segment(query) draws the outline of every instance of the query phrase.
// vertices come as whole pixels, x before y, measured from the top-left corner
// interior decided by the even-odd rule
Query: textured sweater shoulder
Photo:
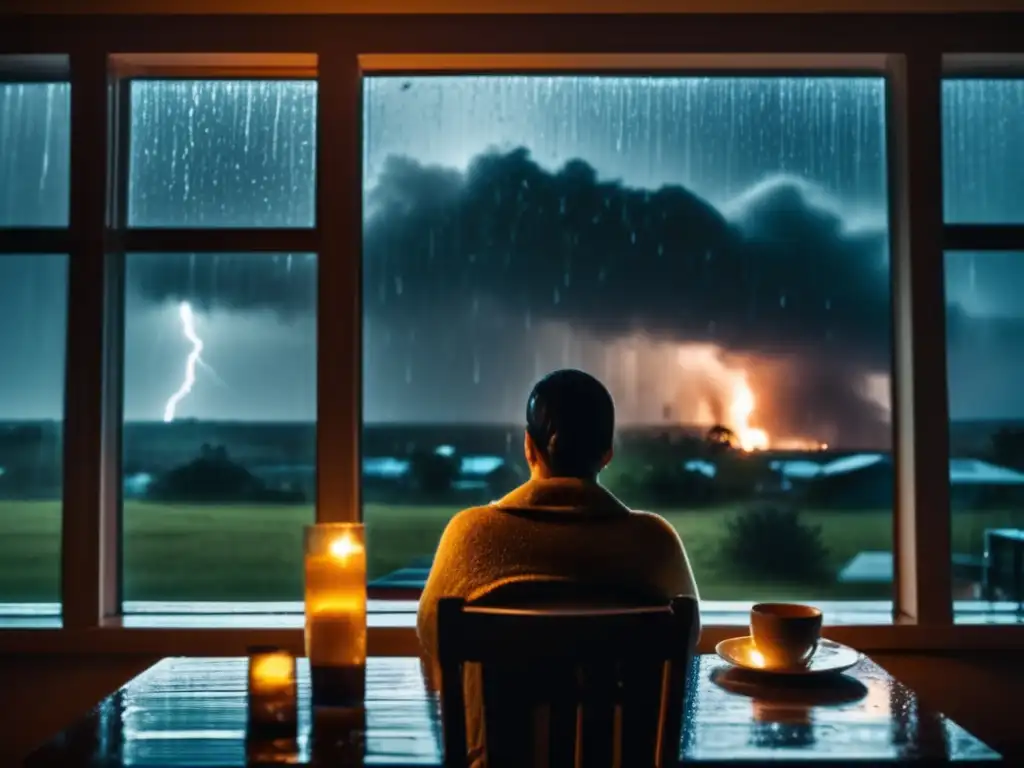
[[[528,481],[497,502],[461,511],[446,525],[419,605],[418,634],[427,659],[436,659],[436,606],[441,597],[470,597],[476,592],[510,578],[558,578],[589,584],[613,585],[663,596],[667,600],[676,595],[699,595],[685,549],[676,531],[660,515],[630,510],[599,483],[563,478]]]

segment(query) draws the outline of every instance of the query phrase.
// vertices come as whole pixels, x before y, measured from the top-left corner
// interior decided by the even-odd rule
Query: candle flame
[[[748,657],[753,666],[761,668],[765,667],[765,659],[762,653],[755,648],[751,648],[748,653]]]
[[[344,563],[348,558],[361,552],[362,547],[351,535],[347,533],[341,537],[332,541],[329,546],[329,552],[331,556],[340,560]]]

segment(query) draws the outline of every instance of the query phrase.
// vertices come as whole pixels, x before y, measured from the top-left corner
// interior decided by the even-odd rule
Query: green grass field
[[[300,600],[302,596],[302,531],[314,517],[310,506],[174,506],[143,502],[127,502],[124,511],[124,564],[125,600]],[[704,599],[882,599],[890,596],[889,587],[840,585],[833,580],[812,586],[736,579],[729,564],[717,556],[726,520],[736,510],[725,507],[713,509],[660,511],[679,531],[689,552]],[[60,505],[55,502],[20,502],[0,501],[0,602],[58,601]],[[433,552],[445,523],[454,511],[448,507],[372,505],[366,507],[370,579],[379,577]],[[861,550],[891,550],[891,514],[887,511],[805,511],[804,520],[821,526],[833,569],[837,570]],[[1015,524],[1015,512],[981,512],[954,516],[954,550],[960,552],[979,552],[984,528]]]

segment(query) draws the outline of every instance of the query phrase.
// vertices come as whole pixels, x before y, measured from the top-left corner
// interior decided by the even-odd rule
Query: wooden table
[[[246,741],[246,659],[170,658],[157,663],[33,754],[25,765],[152,766],[240,766],[272,761],[304,765],[440,765],[438,704],[424,685],[417,658],[371,658],[367,664],[366,734],[337,736],[338,729],[317,723],[310,728],[308,669],[300,659],[300,720],[298,740],[274,747]],[[766,687],[763,682],[727,668],[716,656],[696,658],[690,681],[681,753],[688,764],[758,762],[766,760],[880,762],[912,759],[989,760],[1000,756],[951,720],[920,705],[916,695],[868,659],[830,685],[808,684]]]

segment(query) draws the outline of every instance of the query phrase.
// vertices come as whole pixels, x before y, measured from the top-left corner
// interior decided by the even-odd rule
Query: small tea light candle
[[[361,705],[364,698],[367,630],[366,559],[364,528],[361,524],[331,523],[311,526],[306,529],[305,574],[305,642],[310,664],[313,704],[347,707]]]
[[[249,724],[254,730],[293,731],[297,725],[297,699],[296,662],[294,656],[286,651],[270,647],[250,648],[249,657],[248,690]]]

